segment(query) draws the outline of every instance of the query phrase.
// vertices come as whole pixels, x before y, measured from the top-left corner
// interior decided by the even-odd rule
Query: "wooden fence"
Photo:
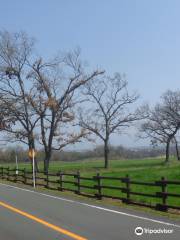
[[[180,193],[167,191],[168,186],[180,186],[180,181],[169,181],[163,177],[158,181],[150,182],[134,181],[127,175],[124,177],[119,177],[101,176],[98,172],[96,176],[89,177],[81,176],[80,172],[74,173],[66,173],[59,171],[60,172],[44,174],[44,172],[40,172],[36,173],[36,186],[42,186],[49,189],[61,191],[71,191],[79,195],[83,195],[94,198],[100,199],[105,198],[117,199],[127,204],[133,204],[153,208],[157,210],[164,211],[168,211],[168,209],[173,209],[180,210]],[[15,168],[11,169],[8,167],[0,167],[0,178],[8,181],[19,182],[28,185],[33,185],[33,181],[32,172],[25,169],[19,169],[17,175]],[[145,185],[148,192],[143,189],[139,189],[139,191],[136,191],[137,187],[141,187]],[[169,198],[178,200],[179,202],[171,200],[171,204],[167,203]],[[154,199],[150,203],[148,199]],[[138,195],[138,199],[134,198]]]

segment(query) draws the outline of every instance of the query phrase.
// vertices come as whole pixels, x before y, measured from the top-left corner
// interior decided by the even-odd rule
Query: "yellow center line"
[[[12,207],[12,206],[0,201],[0,206],[2,206],[8,209],[21,215],[30,219],[43,225],[56,231],[60,233],[68,236],[74,239],[79,240],[87,240],[87,239],[76,234],[62,228],[53,224],[47,222],[42,219],[28,213],[18,209],[14,207]]]

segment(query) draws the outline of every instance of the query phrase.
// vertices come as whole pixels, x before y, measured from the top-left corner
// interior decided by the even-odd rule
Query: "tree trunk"
[[[36,156],[35,159],[35,171],[39,172],[38,162]]]
[[[170,143],[170,139],[168,139],[166,145],[166,156],[165,163],[168,163],[169,161],[169,151]]]
[[[47,151],[49,152],[45,152],[44,165],[44,172],[47,173],[48,173],[49,166],[49,162],[51,157],[51,152]]]
[[[46,158],[44,160],[44,173],[48,173],[49,165],[49,160],[50,159]]]
[[[105,162],[104,167],[107,169],[109,166],[109,151],[108,140],[105,140],[104,145],[104,160]]]
[[[165,163],[168,163],[169,161],[169,151],[170,143],[173,138],[175,139],[175,136],[179,128],[179,127],[180,126],[176,127],[175,132],[174,130],[173,134],[169,135],[168,140],[167,138],[166,149],[166,156]]]
[[[174,137],[176,150],[177,160],[180,161],[180,157],[179,153],[178,144],[176,138],[175,139]]]

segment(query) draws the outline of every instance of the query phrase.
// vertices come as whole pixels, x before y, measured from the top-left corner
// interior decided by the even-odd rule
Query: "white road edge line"
[[[18,187],[15,186],[2,183],[0,183],[0,185],[1,185],[12,188],[28,192],[34,193],[38,195],[49,197],[55,199],[61,200],[64,201],[81,205],[89,207],[94,208],[108,212],[114,213],[127,216],[130,217],[136,218],[149,221],[166,225],[173,226],[179,228],[180,228],[180,225],[175,224],[166,222],[153,219],[136,215],[123,212],[114,210],[108,208],[104,208],[99,206],[89,204],[77,201],[71,200],[65,198],[54,196],[47,194],[42,193],[31,190]]]

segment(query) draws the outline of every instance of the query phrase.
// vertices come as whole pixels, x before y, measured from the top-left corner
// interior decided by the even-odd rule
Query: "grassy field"
[[[127,174],[134,179],[148,181],[154,180],[158,180],[162,175],[168,179],[180,179],[180,161],[174,160],[176,159],[171,159],[169,164],[164,164],[164,158],[146,158],[148,159],[118,160],[110,160],[110,166],[107,170],[103,168],[103,160],[88,160],[73,162],[50,162],[49,172],[56,172],[60,170],[67,172],[74,172],[80,170],[83,175],[93,175],[99,172],[103,175],[120,176],[124,176]],[[24,168],[31,169],[31,162],[27,163],[20,163],[18,168]],[[0,164],[0,166],[6,166],[15,167],[15,162],[10,164]],[[43,170],[43,163],[40,161],[39,166],[40,170]]]
[[[172,158],[169,164],[167,165],[164,164],[164,158],[146,158],[148,159],[118,160],[110,160],[110,166],[107,170],[103,168],[103,160],[87,160],[76,162],[50,162],[50,172],[56,172],[60,170],[67,172],[75,172],[78,170],[80,170],[82,176],[86,176],[89,177],[93,176],[99,172],[102,176],[125,177],[127,173],[131,179],[146,182],[153,182],[160,179],[162,176],[169,180],[180,180],[180,162]],[[132,185],[132,190],[138,192],[151,193],[160,192],[161,188],[156,186],[152,187]],[[136,196],[132,195],[133,199],[138,201],[150,203],[152,204],[162,200],[160,199],[140,196]],[[103,185],[118,186],[123,186],[123,183],[118,182],[113,180],[102,180]],[[180,198],[170,197],[168,199],[168,204],[180,206]],[[176,185],[169,185],[168,188],[168,192],[176,193],[180,193],[180,186]],[[105,194],[123,196],[123,194],[117,190],[110,190],[106,189],[102,191]],[[20,168],[31,168],[30,162],[25,164],[20,164]],[[95,183],[85,180],[81,183],[90,186]],[[84,189],[85,193],[90,193],[95,190]],[[70,186],[69,184],[65,184],[65,187],[70,187],[74,190],[74,186]],[[43,165],[41,162],[39,165],[40,169],[43,169]],[[72,177],[68,177],[65,179],[71,180]],[[11,163],[11,167],[14,167],[15,165]]]

